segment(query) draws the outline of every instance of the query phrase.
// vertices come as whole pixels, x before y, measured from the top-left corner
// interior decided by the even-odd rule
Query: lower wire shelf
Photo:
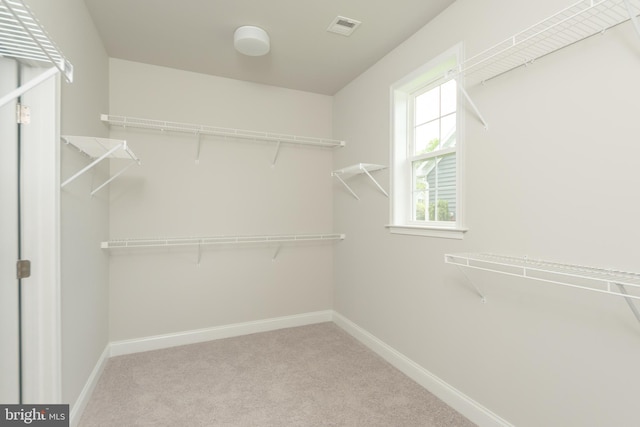
[[[602,268],[529,259],[525,257],[519,257],[482,253],[462,253],[460,254],[445,254],[444,259],[445,263],[456,265],[462,269],[468,268],[493,272],[513,276],[526,278],[548,283],[622,297],[626,300],[635,317],[640,323],[640,313],[633,300],[640,300],[640,273],[635,273]],[[484,295],[474,283],[475,288],[484,300]],[[627,288],[632,289],[631,293]]]

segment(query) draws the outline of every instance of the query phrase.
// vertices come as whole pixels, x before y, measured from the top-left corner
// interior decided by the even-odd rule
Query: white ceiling
[[[139,62],[329,95],[334,94],[436,16],[456,0],[173,0],[84,0],[103,40],[109,56]],[[270,34],[272,51],[264,57],[247,57],[235,51],[233,45],[233,35],[236,28],[245,25],[260,26]],[[363,22],[350,37],[327,32],[327,26],[339,15]]]

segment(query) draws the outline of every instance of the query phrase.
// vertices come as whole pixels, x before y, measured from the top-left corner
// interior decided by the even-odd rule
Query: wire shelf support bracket
[[[367,175],[380,191],[387,197],[389,197],[388,193],[384,189],[371,174],[371,172],[388,168],[387,166],[374,164],[362,163],[358,163],[358,164],[331,172],[331,176],[336,177],[340,183],[342,183],[349,192],[358,200],[361,200],[354,191],[345,181],[354,176],[361,174]]]
[[[537,281],[621,297],[626,301],[636,318],[640,323],[640,312],[633,301],[640,300],[640,292],[633,294],[628,292],[627,287],[640,291],[640,273],[634,273],[615,270],[529,259],[525,257],[517,257],[484,253],[464,253],[462,254],[445,254],[444,259],[445,263],[457,266],[464,272],[466,268],[492,272],[506,275],[531,279]],[[486,301],[481,291],[476,287],[484,302]],[[466,279],[470,281],[469,277],[465,274]]]
[[[200,160],[201,144],[201,137],[200,133],[196,133],[196,139],[197,137],[196,144],[196,152],[195,163],[196,165],[199,164]]]
[[[47,70],[0,98],[0,107],[17,98],[34,87],[60,72],[70,84],[73,80],[73,66],[64,56],[42,27],[28,6],[21,0],[0,0],[0,56],[20,60],[33,61],[39,63],[53,65]]]
[[[104,187],[122,174],[130,167],[135,164],[141,165],[141,161],[136,156],[124,140],[119,140],[95,137],[77,136],[61,136],[61,138],[67,145],[72,145],[81,152],[93,160],[92,162],[61,183],[61,188],[63,188],[88,171],[104,160],[109,158],[130,160],[130,162],[100,185],[91,191],[90,195],[92,196]]]
[[[467,101],[470,106],[476,114],[478,118],[486,130],[488,130],[489,126],[487,122],[476,105],[473,101],[464,87],[459,81],[458,78],[455,78],[456,84],[459,90],[463,95]]]
[[[633,10],[630,0],[624,0],[625,5],[627,9],[630,19],[639,38],[640,38],[640,23],[636,14]],[[640,314],[639,316],[638,315],[640,321]]]

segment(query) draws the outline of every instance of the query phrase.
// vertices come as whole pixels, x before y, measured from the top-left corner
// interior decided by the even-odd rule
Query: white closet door
[[[16,277],[16,263],[19,257],[18,250],[19,242],[18,223],[18,135],[15,110],[17,102],[11,102],[0,108],[0,402],[7,404],[19,402],[20,397],[19,306],[19,282]],[[16,61],[0,58],[0,93],[7,93],[18,86],[18,73]]]
[[[21,392],[23,403],[61,403],[61,363],[60,236],[60,178],[59,155],[60,148],[59,121],[60,76],[50,78],[22,95],[22,103],[31,108],[31,124],[21,125],[20,135],[21,151],[20,181],[21,253],[23,258],[31,260],[31,277],[22,280],[21,293],[21,359],[22,363]],[[22,80],[27,81],[41,74],[43,69],[24,65],[21,70]]]

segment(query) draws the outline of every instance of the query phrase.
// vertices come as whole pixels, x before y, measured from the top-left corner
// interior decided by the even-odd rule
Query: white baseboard
[[[214,340],[280,329],[332,321],[332,310],[321,311],[274,318],[201,329],[169,334],[160,335],[142,338],[112,342],[110,346],[111,350],[110,356],[115,356],[160,349]]]
[[[332,321],[332,310],[321,311],[248,322],[234,324],[175,333],[114,342],[108,344],[96,364],[77,400],[70,410],[70,427],[77,426],[100,376],[109,357],[178,346],[249,334]]]
[[[98,360],[85,385],[75,403],[70,407],[70,427],[74,427],[77,426],[95,387],[103,371],[107,361],[110,356],[110,344],[107,345]]]
[[[483,427],[512,427],[514,426],[433,374],[385,343],[345,317],[334,311],[333,316],[333,322],[383,358],[388,362],[473,422]]]
[[[352,336],[382,357],[388,362],[473,422],[482,427],[512,427],[514,426],[450,385],[334,310],[322,311],[241,323],[142,338],[113,342],[107,345],[76,402],[71,409],[70,418],[70,427],[77,425],[106,362],[109,357],[160,349],[280,329],[332,321]]]

